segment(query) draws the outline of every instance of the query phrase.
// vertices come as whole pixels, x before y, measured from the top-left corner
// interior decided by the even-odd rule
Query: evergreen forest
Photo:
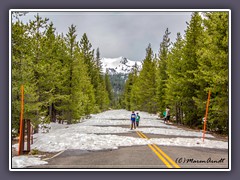
[[[129,76],[126,82],[122,101],[123,107],[129,110],[139,110],[151,113],[158,113],[161,117],[167,106],[171,109],[171,117],[174,117],[174,121],[179,124],[194,128],[202,128],[203,120],[205,114],[209,90],[211,95],[207,118],[208,124],[208,130],[224,134],[228,133],[229,115],[229,52],[229,33],[228,12],[205,12],[202,17],[199,12],[192,13],[190,22],[187,22],[187,28],[184,35],[177,33],[174,43],[172,43],[169,37],[170,33],[169,29],[167,28],[160,44],[158,53],[154,53],[150,43],[146,49],[146,54],[143,63],[143,67],[141,71],[135,69]]]
[[[12,128],[19,129],[20,106],[21,96],[20,87],[24,84],[24,119],[30,119],[35,127],[44,120],[46,123],[66,120],[68,124],[77,123],[81,118],[85,118],[91,114],[109,110],[110,108],[142,111],[157,114],[161,117],[167,106],[171,109],[171,118],[175,123],[194,128],[202,128],[202,119],[205,115],[208,93],[211,92],[208,114],[208,130],[224,134],[228,134],[229,120],[229,60],[229,21],[228,12],[193,12],[184,34],[177,33],[173,44],[169,36],[171,31],[168,27],[162,37],[157,37],[159,41],[159,52],[153,52],[151,43],[147,44],[142,69],[133,68],[132,72],[126,76],[119,74],[113,76],[102,72],[101,61],[101,54],[99,48],[94,49],[86,33],[82,35],[77,34],[77,27],[73,24],[68,28],[68,34],[59,34],[51,21],[38,15],[27,23],[23,23],[20,19],[21,14],[13,14],[16,21],[12,21],[11,34],[11,86]]]

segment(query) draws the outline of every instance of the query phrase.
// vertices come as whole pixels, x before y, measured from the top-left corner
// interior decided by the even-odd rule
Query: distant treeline
[[[125,108],[121,106],[122,96],[122,95],[124,91],[124,89],[125,83],[128,78],[128,74],[126,73],[112,73],[114,74],[109,74],[109,76],[111,84],[113,91],[113,97],[110,99],[112,99],[111,103],[111,107],[115,109],[123,108]]]
[[[158,53],[154,55],[150,43],[146,50],[146,56],[143,63],[143,67],[140,72],[136,69],[130,74],[125,86],[124,94],[121,98],[121,106],[129,110],[137,110],[146,111],[151,113],[155,113],[159,112],[161,116],[167,105],[171,110],[171,117],[175,116],[176,122],[182,124],[193,127],[202,127],[202,120],[205,115],[206,105],[209,89],[211,93],[210,105],[208,115],[208,130],[217,131],[220,133],[228,133],[229,118],[229,72],[228,68],[230,59],[229,58],[229,31],[228,12],[212,12],[202,13],[194,12],[191,17],[191,21],[187,25],[184,36],[177,33],[176,41],[171,43],[169,37],[170,32],[167,28],[163,37]]]

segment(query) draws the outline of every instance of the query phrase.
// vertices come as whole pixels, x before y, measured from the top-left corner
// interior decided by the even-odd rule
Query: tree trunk
[[[52,122],[56,122],[56,109],[54,107],[54,103],[52,103]]]
[[[52,123],[52,102],[49,106],[49,114],[50,120]]]

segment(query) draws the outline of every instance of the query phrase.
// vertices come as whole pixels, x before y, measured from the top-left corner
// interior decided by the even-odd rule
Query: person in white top
[[[166,119],[167,123],[169,123],[170,117],[170,109],[167,105],[166,112]]]

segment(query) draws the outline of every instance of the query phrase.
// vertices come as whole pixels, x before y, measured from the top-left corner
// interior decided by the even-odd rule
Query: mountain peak
[[[125,64],[125,66],[128,61],[127,58],[123,57],[121,57],[120,63]]]
[[[127,74],[131,72],[133,67],[134,67],[136,63],[139,68],[143,67],[142,66],[142,63],[139,61],[133,61],[126,58],[126,57],[121,56],[117,58],[103,58],[101,59],[102,65],[102,69],[105,74],[108,69],[108,72],[112,74],[119,73]]]

